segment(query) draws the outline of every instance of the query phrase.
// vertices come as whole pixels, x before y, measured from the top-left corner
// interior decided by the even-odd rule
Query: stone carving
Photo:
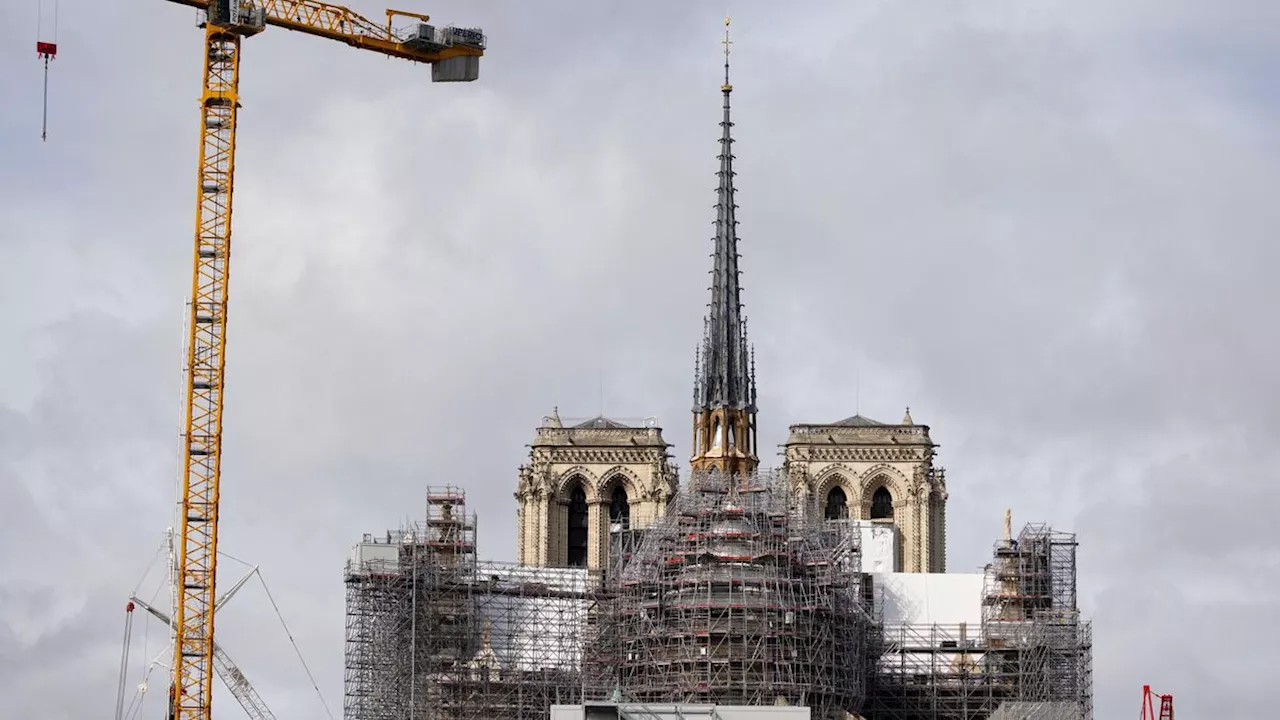
[[[661,462],[666,454],[650,449],[589,449],[557,448],[540,457],[533,457],[534,462],[557,463],[627,465],[645,464]]]
[[[631,469],[621,465],[615,465],[600,474],[601,479],[597,488],[597,497],[605,498],[607,492],[611,491],[613,486],[620,485],[627,494],[629,499],[636,498],[643,493],[644,484],[636,473]]]
[[[904,462],[924,460],[926,455],[922,448],[900,447],[890,447],[886,448],[872,447],[863,447],[819,446],[810,449],[805,453],[806,457],[798,457],[793,459],[806,459],[813,462]]]

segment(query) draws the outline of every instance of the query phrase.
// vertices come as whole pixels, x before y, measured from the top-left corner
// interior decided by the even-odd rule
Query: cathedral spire
[[[730,37],[727,17],[724,41],[725,77],[721,89],[723,97],[712,276],[711,299],[707,316],[695,390],[694,467],[704,469],[715,467],[727,472],[749,471],[756,466],[755,439],[755,384],[741,296],[733,163],[730,100],[732,89],[729,74]]]

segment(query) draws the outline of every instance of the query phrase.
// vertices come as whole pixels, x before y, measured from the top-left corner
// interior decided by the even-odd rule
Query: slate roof
[[[855,415],[830,424],[834,426],[853,427],[874,427],[885,426],[885,423],[880,422],[860,415],[855,413]]]
[[[613,429],[636,429],[631,426],[599,415],[598,417],[585,421],[573,426],[575,428]]]

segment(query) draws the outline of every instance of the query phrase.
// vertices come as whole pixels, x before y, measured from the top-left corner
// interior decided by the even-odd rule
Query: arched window
[[[567,565],[571,567],[583,567],[587,566],[588,542],[588,510],[585,491],[579,482],[571,492],[567,512]]]
[[[712,449],[721,449],[723,440],[722,433],[722,428],[719,420],[718,419],[713,422],[713,436]]]
[[[824,512],[825,519],[830,520],[839,520],[848,518],[847,498],[846,494],[840,486],[836,485],[830,489],[826,498]]]
[[[610,502],[609,513],[609,517],[611,526],[619,525],[624,529],[629,526],[630,507],[627,493],[620,484],[614,488]]]
[[[890,520],[894,519],[893,499],[891,494],[886,487],[880,486],[873,494],[872,499],[870,516],[872,520]]]

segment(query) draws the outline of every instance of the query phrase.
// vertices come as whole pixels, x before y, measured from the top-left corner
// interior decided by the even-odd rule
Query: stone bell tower
[[[518,559],[521,564],[549,567],[604,568],[608,559],[609,537],[615,532],[645,528],[663,513],[678,487],[678,473],[670,458],[669,448],[655,419],[625,422],[603,416],[575,422],[563,422],[557,411],[544,418],[530,446],[529,462],[519,469],[517,524]]]
[[[896,551],[892,571],[941,573],[946,571],[946,505],[948,497],[945,469],[936,464],[938,447],[931,437],[929,426],[913,422],[909,408],[899,424],[882,423],[858,414],[833,423],[792,425],[784,449],[784,467],[797,505],[826,520],[855,520],[892,529]]]

